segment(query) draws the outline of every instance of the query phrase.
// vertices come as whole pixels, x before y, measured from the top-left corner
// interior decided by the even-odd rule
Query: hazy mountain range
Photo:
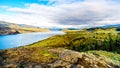
[[[21,24],[16,24],[3,21],[0,21],[0,35],[13,34],[23,33],[30,32],[38,32],[49,31],[49,29],[44,28],[40,28],[33,26]]]
[[[89,28],[88,30],[92,30],[100,28],[102,29],[111,28],[116,28],[117,31],[120,31],[120,24],[116,24],[114,25],[108,25],[96,27]]]
[[[8,22],[2,21],[0,21],[0,35],[13,34],[23,33],[30,32],[37,32],[50,31],[56,31],[69,30],[78,30],[81,28],[66,28],[56,27],[42,28],[35,26],[28,25],[22,24],[16,24]],[[99,28],[105,29],[108,28],[116,28],[119,32],[120,30],[120,24],[115,24],[117,25],[108,25],[97,27],[93,27],[89,28],[85,27],[89,30],[93,30]],[[83,27],[83,29],[84,29],[84,28]]]

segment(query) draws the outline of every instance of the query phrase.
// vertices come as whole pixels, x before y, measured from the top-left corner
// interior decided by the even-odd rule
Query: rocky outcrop
[[[62,52],[59,57],[59,61],[58,59],[55,63],[53,63],[51,68],[115,68],[115,66],[111,63],[107,61],[105,57],[102,57],[98,55],[87,54],[85,53],[81,53],[69,50],[66,50]]]
[[[54,61],[55,62],[45,63],[30,62],[29,60],[21,60],[13,62],[9,63],[11,62],[8,63],[6,58],[7,58],[9,57],[4,57],[3,58],[4,54],[2,51],[0,54],[0,62],[1,60],[0,64],[0,68],[11,68],[9,67],[16,68],[118,68],[120,67],[116,66],[107,60],[107,58],[100,56],[97,54],[86,53],[82,52],[78,52],[70,50],[60,49],[51,49],[47,50],[50,51],[54,53],[59,53],[59,58]],[[26,55],[29,57],[32,57],[28,55]],[[12,60],[15,58],[11,59],[13,58],[10,59]],[[24,55],[23,59],[25,57]]]

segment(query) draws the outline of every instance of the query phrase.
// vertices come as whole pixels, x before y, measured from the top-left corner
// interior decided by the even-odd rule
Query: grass
[[[108,29],[104,30],[99,29],[92,31],[81,30],[77,31],[64,31],[67,33],[64,35],[59,35],[53,36],[47,39],[34,43],[29,45],[11,49],[0,51],[0,57],[2,54],[2,58],[5,60],[4,63],[12,63],[16,62],[25,63],[51,63],[58,59],[59,52],[58,52],[60,47],[61,48],[65,49],[65,48],[81,52],[86,52],[86,50],[88,54],[96,54],[105,57],[111,62],[116,65],[120,66],[120,34],[119,34],[113,29]],[[0,62],[0,64],[3,64],[3,62]],[[0,61],[4,61],[2,60],[0,60]],[[60,51],[62,51],[61,49]]]
[[[120,66],[120,35],[119,33],[118,35],[116,31],[111,29],[110,30],[106,29],[108,30],[104,30],[98,29],[99,30],[91,31],[68,31],[68,32],[66,31],[67,34],[63,35],[54,36],[44,40],[30,45],[30,47],[55,47],[55,48],[57,47],[61,47],[74,50],[82,52],[84,51],[88,51],[90,53],[95,53],[101,56],[105,57],[111,62],[116,65]],[[92,50],[94,51],[91,51]],[[103,50],[105,51],[102,51]]]
[[[48,50],[52,49],[50,48],[41,48],[39,47],[35,48],[33,47],[29,48],[19,47],[21,48],[17,48],[6,50],[1,51],[0,54],[4,56],[2,58],[6,59],[5,63],[14,63],[19,61],[20,62],[26,63],[25,62],[29,63],[33,62],[31,63],[50,63],[56,60],[57,58],[58,60],[58,53],[56,53]]]
[[[115,52],[120,53],[120,35],[118,34],[117,33],[115,30],[109,29],[111,30],[105,29],[107,30],[103,30],[97,29],[99,30],[91,31],[69,31],[65,33],[68,33],[64,35],[60,35],[54,36],[49,38],[33,44],[32,44],[27,47],[61,47],[70,49],[78,51],[82,51],[95,50],[103,50]]]
[[[120,66],[120,54],[113,53],[105,51],[98,51],[94,50],[96,51],[89,51],[86,53],[90,53],[99,55],[103,57],[104,57],[110,61],[114,64]]]

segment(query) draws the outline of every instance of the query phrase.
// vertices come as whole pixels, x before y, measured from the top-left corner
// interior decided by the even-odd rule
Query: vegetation
[[[42,41],[35,43],[30,45],[30,47],[37,47],[35,46],[44,47],[62,47],[78,51],[82,51],[95,50],[102,50],[114,52],[120,53],[120,33],[119,35],[115,29],[107,29],[103,30],[101,29],[97,29],[93,31],[83,31],[85,30],[77,31],[69,31],[65,32],[68,34],[62,35],[54,36]]]
[[[38,48],[32,47],[34,48],[27,48],[21,47],[17,48],[11,49],[0,51],[0,59],[1,63],[0,61],[0,66],[10,67],[9,66],[14,68],[16,63],[16,65],[19,64],[18,66],[22,68],[24,67],[24,65],[32,63],[51,63],[58,59],[58,53],[54,51],[52,51],[52,48],[42,48],[38,47],[40,48],[36,47]]]
[[[95,51],[87,51],[88,55],[90,52],[90,54],[97,55],[104,57],[108,60],[115,64],[116,65],[120,66],[120,54],[113,53],[105,51],[99,51],[93,50]]]
[[[5,50],[0,51],[0,62],[0,66],[6,66],[8,64],[14,64],[19,63],[20,65],[18,66],[23,66],[23,68],[25,64],[34,63],[48,63],[48,64],[53,62],[57,60],[61,51],[64,49],[69,49],[80,52],[84,52],[86,54],[90,54],[90,56],[94,55],[95,57],[98,56],[100,60],[100,56],[107,58],[108,61],[113,63],[115,65],[120,66],[120,34],[114,28],[110,28],[108,29],[97,29],[89,31],[85,30],[65,30],[66,34],[62,35],[58,35],[50,37],[50,38],[37,42],[30,45],[24,46],[17,48],[16,48]],[[12,65],[12,66],[16,67],[13,65]],[[85,64],[88,65],[90,64]],[[104,64],[103,62],[102,64]]]

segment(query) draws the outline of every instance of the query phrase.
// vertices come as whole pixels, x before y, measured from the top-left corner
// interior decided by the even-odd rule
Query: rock
[[[76,64],[76,68],[85,68],[83,66],[78,64],[77,66]]]
[[[66,50],[68,49],[65,50],[63,49],[58,52],[59,54],[59,58],[54,61],[49,63],[37,62],[29,61],[28,59],[24,60],[22,60],[11,62],[7,62],[6,58],[5,60],[5,55],[2,54],[6,52],[7,51],[1,52],[0,57],[0,62],[1,60],[0,64],[0,68],[4,68],[6,67],[11,68],[9,67],[16,68],[118,68],[120,67],[115,67],[112,63],[108,62],[105,57],[100,57],[102,56],[86,53],[73,51],[71,50]],[[50,48],[50,51],[55,52],[57,51],[55,50],[51,50]],[[25,50],[28,54],[29,50],[26,49]],[[21,49],[19,50],[24,52],[22,48],[22,51]],[[16,51],[16,50],[17,49],[13,50]],[[11,58],[10,60],[12,60]]]
[[[60,60],[58,60],[52,64],[51,68],[65,68],[63,67],[68,68],[113,68],[112,64],[111,66],[109,62],[108,63],[104,57],[99,57],[101,56],[97,57],[99,56],[96,57],[95,55],[91,54],[90,55],[85,53],[81,53],[70,50],[65,50],[60,54],[59,59]],[[101,60],[101,58],[103,59],[105,60]]]

